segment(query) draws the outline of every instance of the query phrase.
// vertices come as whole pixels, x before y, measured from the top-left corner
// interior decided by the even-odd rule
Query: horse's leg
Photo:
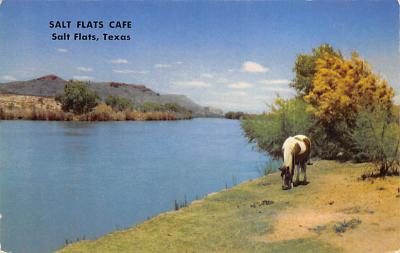
[[[304,162],[302,169],[303,169],[303,175],[304,177],[303,182],[306,183],[307,183],[307,177],[306,172],[307,166],[307,162]]]
[[[297,171],[296,180],[297,185],[299,181],[300,168],[300,164],[296,164]]]
[[[295,187],[294,186],[293,181],[294,172],[295,168],[294,169],[295,165],[292,165],[291,172],[291,188]]]

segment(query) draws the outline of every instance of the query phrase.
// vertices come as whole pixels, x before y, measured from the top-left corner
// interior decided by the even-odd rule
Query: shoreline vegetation
[[[118,108],[119,104],[117,103],[114,108],[111,106],[112,102],[108,101],[110,105],[103,102],[98,103],[89,111],[82,113],[77,113],[67,110],[62,110],[62,104],[54,98],[22,95],[4,94],[0,94],[0,120],[34,120],[57,121],[140,121],[163,120],[183,120],[192,119],[192,113],[174,104],[170,104],[162,105],[150,103],[146,103],[136,108],[132,106]]]
[[[238,120],[243,120],[250,119],[252,117],[256,116],[255,114],[251,114],[239,111],[235,112],[236,111],[230,111],[226,113],[225,112],[224,117],[225,119]]]
[[[321,160],[316,162],[308,168],[310,184],[306,186],[299,186],[291,191],[282,191],[280,173],[273,173],[258,179],[248,181],[217,193],[210,194],[202,200],[197,200],[177,211],[166,212],[130,228],[113,232],[94,240],[83,240],[72,242],[56,252],[63,253],[100,252],[104,253],[125,252],[250,252],[258,253],[297,252],[317,253],[346,252],[358,253],[365,252],[393,252],[400,248],[400,218],[398,214],[400,195],[396,177],[363,180],[359,177],[367,167],[373,167],[373,164],[366,163],[360,164]]]

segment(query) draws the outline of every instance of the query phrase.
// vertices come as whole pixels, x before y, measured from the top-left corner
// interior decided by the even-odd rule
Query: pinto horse
[[[311,148],[311,142],[307,136],[301,135],[295,135],[297,136],[287,138],[284,143],[282,147],[283,159],[283,164],[281,168],[280,168],[282,180],[282,190],[291,189],[295,184],[295,186],[300,184],[299,180],[300,168],[303,173],[304,178],[302,184],[307,184],[306,167],[307,163],[309,159]],[[293,183],[294,169],[297,164],[297,172],[296,181],[294,185]]]

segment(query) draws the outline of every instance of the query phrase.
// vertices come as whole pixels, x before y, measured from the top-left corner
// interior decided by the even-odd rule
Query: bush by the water
[[[63,94],[56,97],[56,100],[61,103],[61,106],[64,112],[72,112],[78,114],[89,113],[98,103],[99,97],[95,91],[89,87],[86,83],[79,81],[70,81],[65,85]]]
[[[250,118],[252,115],[239,111],[239,112],[230,111],[224,114],[224,118],[229,119],[240,120]]]
[[[133,109],[133,104],[131,100],[129,99],[117,96],[111,96],[111,95],[106,98],[105,103],[109,106],[110,106],[116,111],[123,111],[129,109]]]
[[[242,122],[242,127],[246,136],[251,142],[255,142],[260,149],[267,152],[275,158],[280,157],[281,153],[281,147],[286,138],[300,133],[307,134],[308,130],[312,125],[312,121],[311,114],[307,113],[306,110],[307,104],[301,99],[290,99],[286,100],[281,98],[277,98],[274,104],[270,105],[270,112],[255,116]]]
[[[139,106],[139,110],[143,112],[172,112],[186,114],[191,112],[183,107],[175,103],[171,103],[161,104],[150,102],[145,102]]]
[[[192,114],[179,114],[168,112],[151,111],[147,112],[142,112],[132,109],[127,109],[123,111],[116,111],[110,106],[104,103],[101,103],[95,107],[93,111],[87,114],[81,116],[81,120],[96,121],[110,121],[110,120],[114,121],[133,120],[133,121],[138,120],[143,121],[143,120],[147,121],[156,120],[169,120],[190,119]]]

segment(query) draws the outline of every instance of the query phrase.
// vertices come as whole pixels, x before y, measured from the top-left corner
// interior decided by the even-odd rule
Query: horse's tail
[[[309,162],[311,155],[311,142],[309,138],[307,137],[308,138],[304,138],[303,142],[305,143],[306,147],[307,148],[309,153],[307,157],[306,162]]]

